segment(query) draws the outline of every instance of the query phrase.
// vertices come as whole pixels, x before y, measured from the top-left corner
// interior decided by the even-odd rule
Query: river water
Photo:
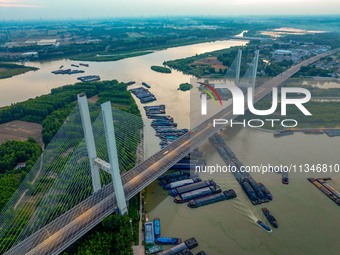
[[[190,209],[185,204],[179,205],[173,203],[171,198],[155,182],[147,188],[145,205],[151,219],[158,216],[161,220],[162,236],[177,236],[183,239],[194,237],[199,241],[199,247],[194,251],[205,250],[209,255],[230,254],[236,255],[251,254],[339,254],[340,244],[338,243],[340,224],[339,208],[329,199],[305,179],[317,174],[297,174],[291,177],[289,185],[282,185],[280,175],[273,173],[265,175],[252,174],[256,180],[265,184],[273,194],[274,200],[264,206],[270,209],[279,222],[279,228],[271,233],[265,232],[254,223],[257,218],[267,222],[261,212],[261,206],[253,206],[249,201],[232,175],[228,173],[215,174],[201,173],[201,178],[205,179],[212,178],[224,189],[234,188],[238,196],[236,199],[196,209]],[[167,114],[174,117],[180,128],[189,127],[189,92],[182,92],[177,90],[180,83],[189,82],[190,77],[174,70],[171,74],[163,74],[150,71],[150,65],[161,65],[163,61],[190,56],[201,53],[244,44],[244,41],[217,41],[217,42],[178,47],[160,51],[147,55],[111,62],[89,62],[89,68],[83,67],[87,74],[99,74],[103,80],[114,79],[126,82],[132,80],[136,81],[138,87],[142,81],[151,85],[151,91],[158,98],[157,102],[167,105]],[[247,128],[224,129],[222,135],[228,144],[239,158],[246,165],[274,164],[339,163],[340,138],[330,138],[324,135],[305,135],[300,133],[276,139],[271,133]],[[69,75],[58,76],[50,73],[63,65],[68,68],[75,61],[59,60],[42,63],[25,63],[29,65],[39,67],[38,71],[24,74],[0,81],[0,106],[4,106],[46,93],[52,88],[75,83],[77,76]],[[224,164],[222,160],[211,144],[207,142],[199,149],[203,152],[208,165]],[[159,149],[154,139],[146,148],[146,157]],[[340,179],[336,177],[328,183],[340,190]]]

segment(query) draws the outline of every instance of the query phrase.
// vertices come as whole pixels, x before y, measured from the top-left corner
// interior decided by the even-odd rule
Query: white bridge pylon
[[[119,213],[122,215],[127,213],[127,204],[120,173],[116,141],[113,122],[111,103],[107,102],[101,105],[104,126],[109,159],[109,163],[104,160],[97,157],[96,149],[90,116],[86,94],[78,94],[77,96],[85,139],[87,149],[90,163],[93,191],[95,193],[101,189],[100,175],[99,171],[102,170],[110,174],[112,178],[113,187],[115,192]]]

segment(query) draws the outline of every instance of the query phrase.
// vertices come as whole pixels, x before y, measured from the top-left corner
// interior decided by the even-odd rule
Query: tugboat
[[[264,223],[262,221],[258,220],[255,222],[264,230],[270,233],[271,231],[272,233],[272,229]]]
[[[270,223],[274,228],[278,228],[278,224],[276,219],[275,218],[267,208],[262,208],[262,211]]]

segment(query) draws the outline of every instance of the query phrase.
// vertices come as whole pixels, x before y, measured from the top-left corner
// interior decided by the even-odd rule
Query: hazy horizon
[[[279,16],[288,15],[317,16],[340,15],[340,1],[336,0],[327,0],[320,2],[312,2],[308,0],[276,0],[208,0],[188,0],[182,1],[178,0],[174,0],[167,2],[152,0],[137,1],[135,0],[126,0],[123,2],[116,2],[104,0],[91,1],[73,0],[61,0],[57,1],[47,0],[0,0],[0,18],[6,20],[59,19],[76,19],[99,18],[141,17],[174,16],[244,16],[249,16],[253,15],[258,16]]]

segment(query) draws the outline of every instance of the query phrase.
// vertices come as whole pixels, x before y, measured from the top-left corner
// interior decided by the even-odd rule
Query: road
[[[24,254],[57,254],[61,252],[109,215],[115,211],[117,207],[113,186],[109,184],[79,204],[26,239],[9,250],[5,254],[19,255]],[[130,199],[167,171],[173,165],[212,136],[222,128],[221,126],[213,127],[212,123],[213,119],[232,119],[236,117],[232,112],[232,105],[230,105],[198,126],[193,133],[189,133],[184,135],[174,142],[151,157],[135,167],[128,172],[122,175],[122,179],[127,200]],[[300,70],[301,66],[307,66],[321,58],[334,53],[334,51],[330,51],[316,56],[306,60],[290,68],[281,74],[266,82],[255,90],[254,101],[256,102],[271,92],[273,87],[278,87],[290,77]],[[247,109],[247,104],[244,108]]]

